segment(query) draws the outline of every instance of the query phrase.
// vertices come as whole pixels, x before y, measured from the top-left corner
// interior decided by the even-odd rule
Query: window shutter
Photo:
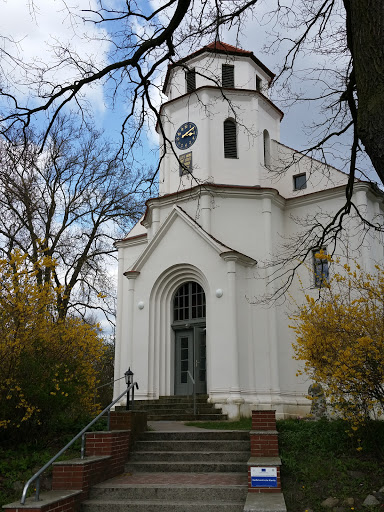
[[[188,70],[186,73],[186,77],[187,93],[189,93],[195,90],[196,88],[196,76],[195,71],[193,68],[192,70]]]
[[[230,120],[226,120],[224,123],[224,154],[225,158],[237,158],[237,142],[236,123]]]
[[[223,64],[222,67],[222,87],[227,88],[233,88],[234,86],[234,67],[233,65]]]

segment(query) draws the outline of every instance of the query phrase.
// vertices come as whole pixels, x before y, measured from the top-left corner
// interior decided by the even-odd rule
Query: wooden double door
[[[206,377],[207,377],[206,358],[206,331],[205,324],[198,325],[175,331],[175,382],[174,391],[175,395],[189,395],[193,393],[193,379],[195,383],[195,390],[196,394],[205,394],[207,390]]]

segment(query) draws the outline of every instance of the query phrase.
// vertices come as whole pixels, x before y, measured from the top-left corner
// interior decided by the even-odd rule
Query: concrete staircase
[[[93,487],[89,499],[82,504],[82,512],[122,512],[126,510],[133,512],[199,512],[243,512],[247,491],[247,464],[250,454],[249,432],[215,431],[202,431],[192,432],[146,432],[137,443],[125,467],[126,474]]]
[[[196,415],[194,415],[194,403],[193,396],[163,396],[156,400],[135,400],[134,407],[136,411],[146,411],[147,415],[148,421],[191,421],[195,420],[208,421],[219,421],[227,419],[227,415],[222,414],[221,409],[215,408],[213,404],[207,403],[208,395],[196,395]]]

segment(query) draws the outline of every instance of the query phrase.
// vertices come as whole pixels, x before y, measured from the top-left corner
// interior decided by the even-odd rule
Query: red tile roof
[[[246,51],[240,48],[224,43],[220,41],[215,41],[205,46],[204,48],[206,48],[228,52],[234,52],[239,53],[252,54],[252,52],[250,51]]]

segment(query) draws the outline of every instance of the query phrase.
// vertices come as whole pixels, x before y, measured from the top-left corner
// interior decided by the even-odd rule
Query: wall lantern
[[[221,298],[223,295],[223,290],[221,289],[217,289],[216,292],[216,296],[217,298]]]
[[[144,309],[144,302],[142,301],[141,300],[138,304],[138,309],[140,310]]]
[[[133,381],[133,375],[134,375],[129,366],[129,369],[125,372],[124,377],[125,375],[125,380],[127,387],[127,397],[126,410],[129,410],[130,392],[129,388]]]

